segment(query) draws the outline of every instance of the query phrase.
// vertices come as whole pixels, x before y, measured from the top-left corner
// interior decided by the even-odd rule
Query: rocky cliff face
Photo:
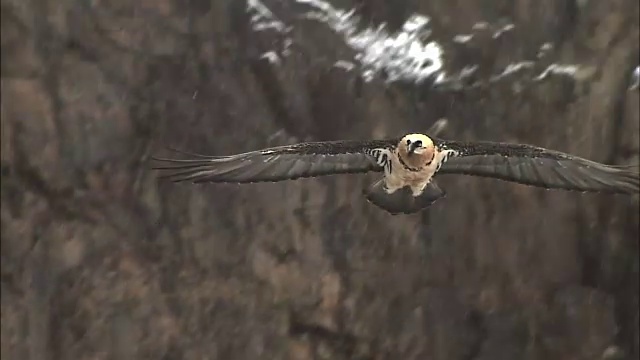
[[[374,176],[346,176],[257,185],[178,185],[159,182],[150,170],[149,155],[162,154],[164,145],[206,154],[226,154],[297,141],[383,137],[424,130],[440,117],[449,118],[448,138],[525,142],[561,150],[599,161],[624,164],[638,163],[640,116],[638,90],[629,90],[629,74],[638,65],[639,6],[636,0],[398,1],[256,1],[117,1],[2,0],[2,177],[1,354],[4,359],[591,359],[637,358],[639,354],[638,306],[638,197],[564,193],[477,178],[443,177],[439,181],[449,196],[421,215],[390,217],[365,201],[359,192]],[[385,50],[365,56],[374,46],[362,35],[384,23],[389,36],[411,29],[414,14],[430,16],[415,44],[438,42],[442,60]],[[359,19],[344,16],[352,8]]]

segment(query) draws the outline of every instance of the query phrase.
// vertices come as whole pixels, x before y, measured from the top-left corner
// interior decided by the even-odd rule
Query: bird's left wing
[[[447,155],[437,174],[462,174],[489,177],[540,187],[582,191],[618,193],[639,193],[640,176],[637,171],[631,171],[631,167],[607,165],[564,153],[524,144],[516,144],[489,142],[463,142],[434,139],[436,145],[440,151],[445,151]]]
[[[212,182],[246,183],[261,182],[272,182],[302,178],[336,174],[355,173],[363,173],[371,171],[382,171],[390,149],[397,144],[398,138],[393,140],[310,142],[292,145],[275,147],[239,154],[227,156],[210,156],[194,155],[189,159],[174,159],[152,158],[165,164],[153,168],[168,171],[163,177],[175,182],[186,181],[195,183]]]

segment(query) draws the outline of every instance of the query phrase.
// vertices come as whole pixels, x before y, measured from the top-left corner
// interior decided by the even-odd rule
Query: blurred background
[[[166,146],[204,154],[222,155],[303,141],[382,138],[427,130],[441,116],[450,120],[443,138],[531,143],[607,163],[638,164],[640,125],[638,83],[640,6],[637,0],[186,0],[1,0],[1,126],[1,355],[3,359],[453,359],[637,359],[639,355],[638,196],[586,194],[552,191],[481,178],[440,176],[439,184],[449,195],[423,213],[394,217],[367,203],[360,191],[377,176],[343,176],[246,186],[174,184],[158,181],[148,157],[167,155]]]

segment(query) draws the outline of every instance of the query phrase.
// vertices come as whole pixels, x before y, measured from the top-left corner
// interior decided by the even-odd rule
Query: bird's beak
[[[415,143],[411,143],[409,146],[408,152],[409,154],[413,154],[415,151],[419,146],[414,142]]]
[[[412,154],[416,152],[416,149],[422,147],[422,144],[419,144],[416,142],[412,143],[409,146],[409,153]]]

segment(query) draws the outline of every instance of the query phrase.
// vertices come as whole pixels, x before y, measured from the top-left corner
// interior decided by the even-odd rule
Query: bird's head
[[[419,168],[426,165],[430,164],[434,157],[435,153],[435,147],[431,138],[423,134],[408,134],[403,137],[398,145],[399,155],[410,166]]]

